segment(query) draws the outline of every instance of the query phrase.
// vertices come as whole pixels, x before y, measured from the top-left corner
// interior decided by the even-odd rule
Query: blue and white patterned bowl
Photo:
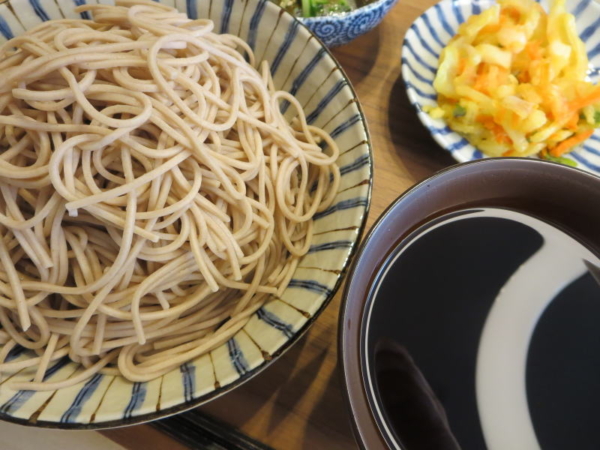
[[[398,0],[378,0],[374,2],[350,12],[326,17],[298,18],[304,24],[328,47],[334,47],[346,44],[377,26],[390,9],[395,5]]]
[[[189,409],[229,391],[259,372],[296,341],[308,328],[331,299],[339,286],[365,225],[372,187],[372,159],[369,135],[359,102],[342,69],[317,39],[298,21],[267,0],[163,0],[167,4],[186,12],[191,18],[202,17],[213,19],[217,31],[236,34],[245,39],[254,50],[258,62],[270,60],[275,87],[292,92],[303,105],[309,122],[328,131],[340,148],[341,183],[334,205],[315,216],[314,239],[308,254],[301,261],[287,289],[280,299],[274,299],[263,306],[235,336],[222,346],[153,381],[133,384],[122,377],[98,375],[76,386],[49,392],[13,391],[0,378],[0,418],[22,424],[63,428],[104,428],[148,421]],[[86,0],[0,0],[0,43],[45,20],[66,17],[79,18],[71,9]],[[80,368],[76,364],[62,360],[49,369],[47,378],[53,381],[64,379]],[[12,361],[25,356],[22,348],[9,354]],[[15,377],[32,379],[34,374],[21,372]]]
[[[470,16],[478,13],[494,4],[494,0],[444,0],[430,8],[414,22],[405,35],[402,53],[402,73],[410,101],[416,107],[419,119],[429,130],[435,140],[459,162],[465,162],[485,157],[482,152],[473,146],[464,138],[450,129],[443,120],[431,118],[422,108],[426,105],[435,105],[437,96],[433,87],[433,82],[438,65],[440,53],[461,24]],[[566,0],[567,10],[574,15],[578,32],[585,44],[589,59],[588,78],[594,83],[599,83],[600,76],[600,5],[593,0]],[[591,137],[578,149],[566,156],[577,163],[578,168],[600,175],[600,129],[597,129]],[[540,0],[541,5],[548,11],[550,0]]]

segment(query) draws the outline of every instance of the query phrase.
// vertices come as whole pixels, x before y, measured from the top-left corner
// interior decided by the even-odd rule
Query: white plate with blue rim
[[[415,20],[405,35],[402,53],[402,74],[406,87],[409,100],[416,108],[419,119],[430,132],[435,140],[459,162],[466,162],[486,157],[481,151],[473,146],[462,136],[451,130],[443,120],[431,118],[423,109],[424,106],[436,104],[437,95],[433,87],[433,82],[439,62],[440,53],[457,31],[458,27],[472,15],[477,14],[496,3],[492,0],[442,0]],[[574,14],[577,31],[585,45],[589,59],[588,80],[595,84],[600,83],[600,4],[595,0],[566,0],[567,12]],[[580,169],[600,175],[600,129],[596,129],[593,135],[581,146],[566,156],[575,163]],[[547,12],[551,0],[537,0]]]

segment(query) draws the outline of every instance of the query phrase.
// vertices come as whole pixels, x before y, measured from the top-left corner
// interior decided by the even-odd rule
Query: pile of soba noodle
[[[123,0],[115,6],[88,5],[77,8],[92,13],[93,20],[52,20],[0,46],[0,373],[6,376],[28,367],[33,379],[11,385],[16,389],[49,390],[76,384],[99,372],[123,376],[132,381],[149,381],[229,340],[270,297],[281,295],[312,239],[313,215],[330,205],[338,189],[337,147],[325,131],[307,124],[300,103],[290,94],[275,90],[266,63],[256,70],[251,49],[236,36],[215,34],[210,20],[189,20],[186,15],[158,3]],[[82,368],[65,381],[43,380],[47,368],[66,356]],[[18,345],[31,350],[31,357],[6,361],[8,353]],[[289,121],[279,111],[283,100],[291,103]]]

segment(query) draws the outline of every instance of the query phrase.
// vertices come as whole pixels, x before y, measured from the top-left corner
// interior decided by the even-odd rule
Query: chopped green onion
[[[277,2],[289,11],[292,3],[300,6],[298,12],[304,17],[312,17],[332,15],[341,13],[350,12],[353,8],[347,0],[272,0]]]
[[[302,13],[303,17],[312,17],[312,4],[311,0],[301,0],[302,8]]]
[[[600,125],[600,111],[595,111],[594,116],[594,121],[596,125]]]
[[[459,104],[457,104],[454,109],[453,114],[454,117],[461,117],[465,116],[467,111],[466,108]]]
[[[577,167],[578,166],[577,162],[574,161],[568,158],[562,157],[555,157],[547,153],[542,157],[545,159],[554,162],[573,167]]]

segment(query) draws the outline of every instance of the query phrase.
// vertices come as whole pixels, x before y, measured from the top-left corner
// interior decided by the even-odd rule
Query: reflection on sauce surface
[[[506,217],[493,217],[498,210],[488,208],[478,217],[462,217],[457,221],[456,213],[436,219],[437,227],[428,227],[426,232],[419,230],[395,250],[371,293],[372,310],[363,326],[368,336],[362,361],[373,384],[371,406],[380,405],[380,427],[389,431],[388,443],[400,442],[405,450],[425,448],[432,439],[439,438],[435,448],[457,448],[452,436],[464,450],[487,448],[482,429],[476,389],[477,358],[481,335],[497,295],[520,267],[542,248],[545,238],[532,227]],[[573,397],[565,386],[600,380],[600,358],[586,358],[584,352],[573,353],[576,342],[585,344],[590,354],[600,348],[599,335],[592,327],[579,327],[580,316],[585,314],[591,324],[600,316],[599,304],[600,288],[586,275],[562,291],[543,316],[535,332],[527,360],[527,397],[535,433],[543,449],[566,448],[564,441],[557,446],[556,433],[567,437],[576,431],[593,436],[591,428],[582,429],[581,415],[586,415],[589,408],[584,405],[573,405]],[[554,351],[556,344],[551,342],[557,322],[561,322],[562,335],[574,337],[561,353]],[[600,404],[600,390],[588,388],[587,404]],[[579,409],[580,415],[563,414],[568,405]],[[553,398],[562,398],[567,401],[550,407]],[[419,418],[423,418],[423,426],[407,426]],[[544,373],[553,365],[552,382]],[[593,375],[582,376],[581,370],[592,371]],[[550,416],[540,410],[554,408]],[[545,378],[543,384],[535,381],[540,377]],[[557,389],[561,389],[561,395],[552,395]],[[388,362],[395,351],[394,363]],[[447,422],[451,432],[443,428]],[[563,312],[552,312],[561,307]],[[556,422],[562,413],[558,428]]]

